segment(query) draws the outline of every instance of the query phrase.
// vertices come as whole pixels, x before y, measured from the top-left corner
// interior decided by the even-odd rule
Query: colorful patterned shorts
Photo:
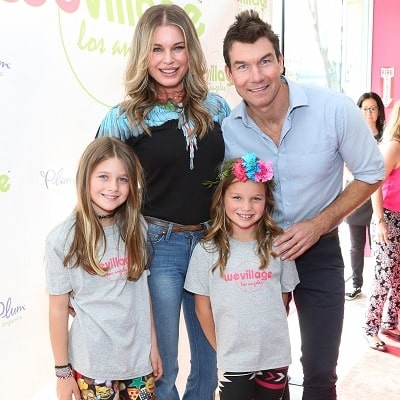
[[[81,393],[82,400],[156,400],[155,393],[155,382],[152,374],[128,380],[120,380],[100,381],[92,378],[86,377],[74,370],[73,372]]]

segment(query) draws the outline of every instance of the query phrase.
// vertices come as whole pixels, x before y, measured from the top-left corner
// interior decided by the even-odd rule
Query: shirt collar
[[[289,92],[289,106],[288,115],[294,109],[298,107],[307,106],[309,104],[307,96],[302,86],[287,78],[283,76],[280,77],[282,81],[288,84]],[[232,117],[236,119],[239,118],[244,119],[242,120],[247,123],[248,117],[245,101],[242,99],[238,106],[232,110]]]

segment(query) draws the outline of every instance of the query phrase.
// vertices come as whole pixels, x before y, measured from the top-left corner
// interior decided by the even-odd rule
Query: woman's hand
[[[389,241],[388,236],[388,226],[384,218],[379,218],[376,222],[376,239],[377,241],[382,243],[386,243]]]

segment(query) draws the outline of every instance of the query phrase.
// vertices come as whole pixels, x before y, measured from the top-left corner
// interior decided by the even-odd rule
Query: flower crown
[[[219,173],[216,181],[207,181],[203,183],[208,187],[212,187],[230,175],[233,174],[238,181],[244,182],[249,179],[256,183],[272,181],[273,177],[273,173],[272,162],[257,159],[256,154],[250,152],[243,155],[242,157],[226,161],[222,166],[220,173]]]

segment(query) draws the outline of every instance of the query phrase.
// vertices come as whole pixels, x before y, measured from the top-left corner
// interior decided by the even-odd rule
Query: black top
[[[189,169],[189,151],[186,147],[186,139],[182,130],[178,128],[178,120],[170,120],[159,126],[151,127],[151,136],[145,134],[127,139],[126,143],[131,146],[137,155],[145,171],[146,187],[146,195],[143,213],[142,214],[185,225],[196,224],[209,220],[209,211],[213,190],[206,187],[201,183],[207,180],[215,180],[218,173],[218,168],[224,157],[224,143],[220,125],[214,121],[214,129],[207,133],[203,139],[197,138],[197,147],[195,153],[193,170]]]

